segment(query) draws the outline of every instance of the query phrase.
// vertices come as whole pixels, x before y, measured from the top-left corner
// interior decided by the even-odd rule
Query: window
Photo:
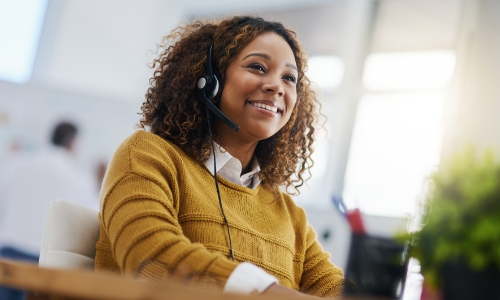
[[[25,83],[31,76],[36,54],[44,17],[48,0],[39,0],[35,1],[25,0],[18,0],[14,1],[8,0],[0,0],[0,79],[17,83]]]
[[[454,52],[449,51],[373,54],[367,58],[363,77],[363,85],[369,92],[360,100],[357,111],[345,177],[343,197],[348,207],[359,207],[365,214],[399,216],[410,214],[420,193],[424,180],[439,163],[442,129],[441,123],[446,86],[453,74],[455,62]]]
[[[341,59],[335,56],[314,56],[308,59],[308,66],[307,75],[310,80],[316,84],[318,88],[325,92],[331,91],[337,87],[341,82],[343,78],[344,72],[344,67],[343,63]]]

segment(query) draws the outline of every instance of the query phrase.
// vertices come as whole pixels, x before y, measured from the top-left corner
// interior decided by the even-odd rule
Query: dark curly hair
[[[208,48],[213,43],[213,59],[222,77],[221,87],[218,93],[212,101],[218,105],[224,85],[225,73],[229,65],[246,45],[261,33],[273,32],[283,37],[293,51],[298,70],[297,93],[297,101],[289,121],[282,129],[269,138],[259,141],[254,154],[261,168],[259,175],[263,184],[276,191],[281,186],[299,188],[310,175],[310,168],[314,165],[311,158],[316,121],[318,116],[317,109],[319,103],[308,79],[304,73],[307,67],[307,58],[293,31],[286,29],[281,23],[264,21],[261,17],[237,16],[215,22],[197,22],[177,28],[164,38],[158,49],[159,57],[153,61],[152,66],[155,70],[142,107],[142,118],[139,126],[176,144],[192,157],[201,163],[207,160],[211,152],[211,143],[203,104],[196,97],[195,85],[204,72]],[[212,131],[215,131],[214,116],[211,116]],[[304,178],[306,171],[308,176]]]

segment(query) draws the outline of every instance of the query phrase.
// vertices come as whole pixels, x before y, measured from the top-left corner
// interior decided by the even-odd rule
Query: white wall
[[[143,99],[151,72],[147,65],[152,61],[156,47],[161,41],[161,37],[168,33],[184,17],[175,1],[161,0],[131,1],[112,0],[104,1],[76,1],[50,0],[33,75],[30,85],[41,86],[68,92],[137,103],[138,99]]]
[[[500,86],[499,82],[500,74],[500,2],[495,0],[468,0],[466,4],[460,27],[460,38],[458,52],[457,72],[451,94],[447,104],[446,127],[442,154],[444,158],[451,153],[462,150],[466,146],[473,144],[480,150],[491,147],[496,149],[500,157]]]

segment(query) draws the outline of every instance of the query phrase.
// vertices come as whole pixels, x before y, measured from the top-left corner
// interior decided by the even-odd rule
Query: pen
[[[366,232],[361,215],[361,211],[357,208],[350,210],[348,210],[345,204],[342,199],[342,198],[334,196],[332,199],[335,207],[347,220],[350,226],[352,233],[361,234],[366,234]]]

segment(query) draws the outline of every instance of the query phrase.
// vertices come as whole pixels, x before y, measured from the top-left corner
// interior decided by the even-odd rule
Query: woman
[[[229,291],[245,292],[284,293],[297,291],[319,296],[340,295],[344,273],[329,261],[329,254],[323,251],[302,209],[296,206],[289,195],[279,190],[279,186],[302,186],[304,174],[312,164],[311,160],[316,104],[316,98],[304,73],[307,59],[294,34],[279,24],[252,17],[234,17],[215,23],[196,23],[177,29],[166,38],[166,45],[154,64],[156,68],[142,110],[141,130],[129,137],[117,150],[108,169],[101,193],[101,235],[96,247],[96,270],[161,280],[167,275],[187,280],[210,281]],[[214,107],[209,111],[210,101],[231,121],[225,120]]]

